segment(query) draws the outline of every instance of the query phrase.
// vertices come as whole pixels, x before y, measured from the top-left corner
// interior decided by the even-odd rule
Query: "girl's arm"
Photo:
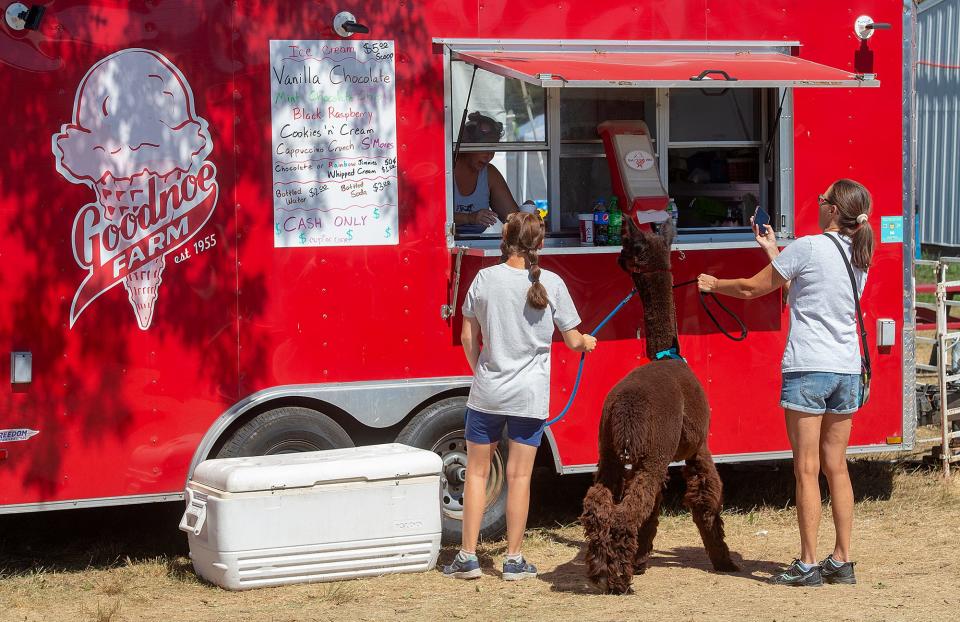
[[[591,335],[580,333],[577,329],[572,329],[561,333],[567,347],[576,352],[592,352],[596,347],[597,343],[597,339]]]
[[[475,317],[464,317],[461,334],[461,342],[463,346],[465,355],[472,372],[476,373],[476,367],[481,348],[480,336],[481,332],[479,323]]]
[[[698,278],[698,286],[701,292],[708,293],[715,293],[743,299],[749,299],[761,297],[784,286],[788,282],[769,263],[765,268],[751,278],[745,279],[719,279],[711,275],[701,274]]]

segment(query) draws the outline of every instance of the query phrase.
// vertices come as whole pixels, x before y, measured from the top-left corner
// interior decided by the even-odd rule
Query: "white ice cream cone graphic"
[[[216,199],[215,168],[207,159],[213,147],[206,120],[196,114],[191,88],[178,68],[159,52],[136,48],[119,51],[92,66],[77,88],[72,120],[52,137],[58,171],[69,181],[91,187],[97,193],[96,215],[82,210],[74,224],[74,253],[80,266],[90,271],[75,298],[71,316],[71,325],[87,305],[103,292],[122,280],[140,328],[146,331],[152,323],[165,265],[164,256],[196,234],[206,219],[185,220],[182,215],[205,202],[207,218]],[[174,222],[178,223],[171,240],[170,231]]]

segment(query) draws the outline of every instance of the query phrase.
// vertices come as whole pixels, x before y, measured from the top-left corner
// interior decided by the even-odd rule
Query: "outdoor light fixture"
[[[855,20],[854,28],[856,35],[862,40],[866,40],[873,36],[876,29],[891,29],[891,24],[887,23],[875,23],[871,17],[866,15],[861,15]]]
[[[29,30],[38,30],[45,11],[45,7],[41,5],[37,5],[29,7],[22,3],[17,2],[8,6],[5,16],[6,22],[11,29],[19,31],[24,29]]]
[[[356,33],[361,33],[365,34],[370,32],[369,28],[362,24],[358,23],[356,17],[350,12],[344,11],[337,14],[334,19],[333,27],[335,32],[342,37],[350,37]]]

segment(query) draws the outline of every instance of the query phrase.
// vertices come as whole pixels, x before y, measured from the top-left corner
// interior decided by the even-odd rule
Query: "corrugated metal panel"
[[[918,59],[916,72],[917,112],[917,194],[921,212],[920,234],[922,243],[949,246],[960,246],[960,0],[929,0],[920,5],[918,20]]]

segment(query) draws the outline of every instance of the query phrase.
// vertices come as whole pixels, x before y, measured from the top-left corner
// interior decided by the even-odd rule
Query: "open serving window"
[[[513,202],[496,192],[497,207],[533,204],[545,212],[548,231],[547,252],[603,252],[603,248],[581,247],[578,220],[616,192],[599,128],[603,122],[626,122],[643,129],[653,150],[650,172],[675,207],[680,244],[735,246],[754,243],[748,222],[757,204],[766,208],[780,237],[793,235],[792,176],[792,89],[812,87],[868,87],[880,85],[873,75],[858,75],[798,58],[799,42],[634,42],[435,40],[443,47],[446,71],[448,187],[447,216],[451,245],[496,248],[499,237],[499,226],[464,226],[470,219],[462,215],[472,180],[454,174],[454,158],[472,158],[506,183]],[[463,127],[468,118],[490,120],[498,131],[478,138],[475,132],[465,140]]]

